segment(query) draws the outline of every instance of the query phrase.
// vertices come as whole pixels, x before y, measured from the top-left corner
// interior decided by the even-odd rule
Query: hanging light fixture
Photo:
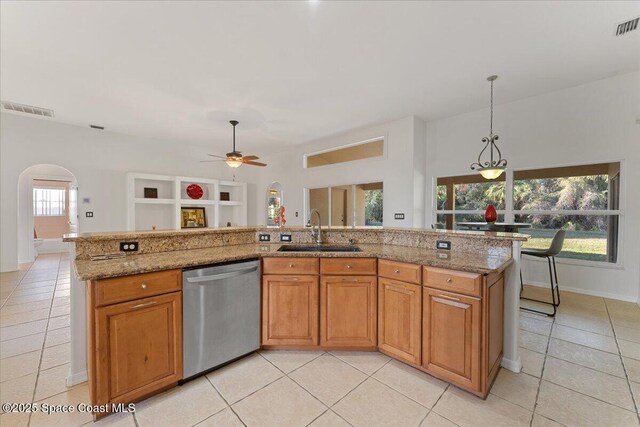
[[[492,180],[497,178],[506,170],[507,160],[502,158],[501,153],[495,142],[499,139],[498,135],[493,135],[493,83],[498,77],[496,74],[487,78],[491,85],[490,116],[490,132],[488,137],[481,138],[485,145],[478,157],[478,161],[471,164],[471,169],[477,171],[486,179]],[[489,159],[483,161],[483,156],[487,150],[489,149],[488,155]]]

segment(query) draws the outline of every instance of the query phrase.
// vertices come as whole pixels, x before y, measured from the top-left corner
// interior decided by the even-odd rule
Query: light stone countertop
[[[490,248],[481,252],[443,251],[405,246],[385,244],[357,244],[363,252],[277,252],[282,243],[259,244],[253,243],[153,253],[130,255],[124,258],[94,261],[88,260],[75,260],[76,273],[79,280],[92,280],[174,269],[185,268],[246,259],[265,257],[370,257],[457,270],[487,274],[504,270],[512,262],[511,255],[498,250],[494,251]],[[441,258],[439,254],[448,254],[448,259]]]

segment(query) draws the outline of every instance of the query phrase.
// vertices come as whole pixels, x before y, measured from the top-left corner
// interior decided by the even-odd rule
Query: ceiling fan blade
[[[226,157],[217,155],[210,154],[206,154],[209,156],[218,158],[222,159],[226,159]]]
[[[219,159],[221,160],[209,160],[199,161],[202,162],[222,162],[226,161],[223,159]]]
[[[247,161],[243,160],[242,163],[245,164],[254,166],[258,166],[262,167],[267,166],[267,164],[259,162],[251,161]]]
[[[256,160],[260,158],[254,155],[250,155],[248,156],[243,156],[243,160],[247,160],[251,161],[252,160]]]

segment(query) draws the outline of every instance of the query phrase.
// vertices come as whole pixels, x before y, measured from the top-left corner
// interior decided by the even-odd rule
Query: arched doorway
[[[64,252],[68,251],[68,245],[62,242],[62,235],[71,232],[77,232],[78,217],[77,212],[77,181],[73,173],[62,166],[50,164],[39,164],[28,167],[19,175],[17,196],[17,250],[19,263],[32,262],[39,253],[49,253]]]

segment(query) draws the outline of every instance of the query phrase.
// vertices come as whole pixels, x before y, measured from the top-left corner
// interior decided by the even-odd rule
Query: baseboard
[[[67,385],[67,387],[76,386],[74,385],[80,384],[87,381],[88,379],[87,371],[83,371],[73,374],[69,374],[66,381]]]
[[[522,368],[521,357],[520,359],[519,355],[517,360],[513,360],[507,359],[503,357],[501,365],[504,368],[512,372],[516,373],[520,373]]]
[[[637,299],[633,297],[625,296],[620,295],[606,292],[591,290],[587,290],[582,288],[571,287],[560,284],[560,291],[567,291],[575,293],[593,296],[606,298],[624,301],[629,302],[638,303]],[[529,285],[537,287],[547,288],[551,287],[550,286],[549,282],[540,282],[525,280],[525,285]]]

